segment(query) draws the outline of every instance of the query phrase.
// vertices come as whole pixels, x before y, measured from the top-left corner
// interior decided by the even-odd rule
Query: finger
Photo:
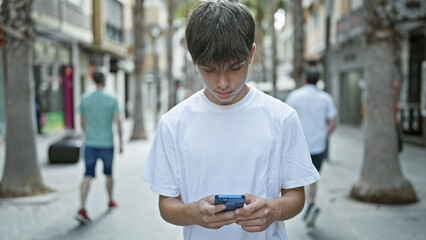
[[[251,203],[242,208],[238,209],[235,211],[237,216],[244,216],[252,214],[258,211],[263,208],[263,204],[261,202],[257,201],[252,201]]]
[[[225,204],[221,204],[219,205],[214,205],[213,212],[212,214],[216,214],[221,212],[226,209],[226,205]]]
[[[262,209],[260,210],[255,212],[251,214],[244,214],[240,215],[236,214],[236,220],[239,221],[245,221],[257,219],[265,217],[262,213]]]
[[[265,227],[261,226],[252,226],[248,227],[242,227],[242,229],[248,232],[260,232],[265,230]]]
[[[228,221],[232,222],[232,223],[236,221],[235,216],[236,215],[232,212],[226,212],[222,213],[215,214],[209,215],[207,215],[203,217],[204,219],[203,221],[210,224],[215,223],[220,225],[220,223],[224,222],[228,222]]]
[[[229,225],[236,222],[235,221],[234,219],[229,219],[229,220],[217,222],[211,223],[210,226],[211,228],[218,229],[224,226]]]
[[[245,196],[245,204],[249,205],[250,204],[257,198],[256,196],[248,193],[243,195]]]
[[[242,226],[243,227],[249,227],[258,226],[262,226],[266,224],[266,219],[264,218],[256,218],[258,219],[249,220],[245,220],[241,221],[237,220],[236,222],[237,224]]]

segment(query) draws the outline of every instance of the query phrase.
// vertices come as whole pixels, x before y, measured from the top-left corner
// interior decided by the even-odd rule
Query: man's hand
[[[226,225],[232,224],[236,222],[235,215],[234,211],[219,213],[226,208],[225,204],[218,205],[214,205],[214,199],[215,195],[211,195],[198,201],[194,203],[194,213],[193,215],[195,223],[196,224],[206,228],[214,229],[218,229]]]
[[[236,220],[237,220],[237,224],[241,225],[242,229],[248,232],[260,232],[266,230],[274,221],[279,220],[278,215],[274,209],[269,205],[267,200],[256,196],[251,194],[245,194],[245,199],[246,206],[242,208],[235,210]]]
[[[121,140],[120,139],[119,148],[119,153],[122,154],[123,152],[123,145]]]
[[[187,204],[183,204],[180,197],[166,197],[160,195],[159,200],[160,213],[164,220],[170,223],[181,226],[196,225],[211,229],[218,229],[226,225],[231,224],[236,222],[235,214],[233,211],[220,213],[226,208],[226,204],[214,205],[214,201],[215,195],[211,195],[195,202]]]

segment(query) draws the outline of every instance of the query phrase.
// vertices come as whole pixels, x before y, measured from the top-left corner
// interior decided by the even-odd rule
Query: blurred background
[[[181,239],[180,229],[162,221],[156,208],[156,198],[138,178],[159,116],[203,87],[187,49],[184,37],[186,19],[197,0],[1,0],[0,32],[0,180],[0,239]],[[365,1],[356,0],[244,0],[256,19],[256,55],[249,71],[248,84],[283,101],[291,91],[301,86],[303,68],[314,66],[321,70],[322,75],[317,87],[332,94],[338,111],[338,131],[330,138],[328,155],[319,197],[326,206],[316,229],[305,229],[300,219],[292,219],[287,226],[291,239],[424,239],[426,216],[425,196],[426,170],[426,2],[422,0]],[[71,164],[50,164],[48,154],[48,147],[65,137],[80,140],[82,132],[78,107],[83,95],[96,89],[90,74],[99,65],[109,70],[106,89],[118,97],[122,116],[125,121],[126,151],[117,161],[117,197],[123,207],[110,215],[94,205],[95,213],[103,224],[82,227],[72,220],[72,215],[78,207],[78,188],[84,167],[82,161]],[[397,150],[398,135],[379,135],[396,129],[387,125],[372,134],[367,123],[380,123],[394,118],[399,130],[403,150]],[[352,191],[363,182],[374,195],[386,193],[376,198],[363,197]],[[365,144],[366,138],[383,147],[372,153]],[[98,194],[92,193],[90,198],[106,201],[101,186]],[[387,224],[404,214],[398,225],[393,224],[394,230]],[[381,152],[391,152],[393,156],[378,160]],[[392,59],[382,59],[382,52],[391,52]],[[382,67],[372,69],[372,62],[384,63]],[[373,213],[369,218],[360,213]],[[380,96],[370,100],[369,94]],[[385,46],[374,52],[375,46]],[[384,178],[374,179],[374,173]],[[22,46],[30,47],[19,52]]]

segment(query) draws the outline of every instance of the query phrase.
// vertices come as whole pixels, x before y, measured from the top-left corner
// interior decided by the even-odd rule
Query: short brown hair
[[[230,60],[237,59],[244,59],[250,56],[254,41],[255,29],[255,21],[248,8],[243,4],[235,0],[218,0],[217,2],[207,1],[201,1],[195,7],[188,21],[186,32],[186,38],[188,49],[195,64],[208,65],[215,63],[224,63]]]

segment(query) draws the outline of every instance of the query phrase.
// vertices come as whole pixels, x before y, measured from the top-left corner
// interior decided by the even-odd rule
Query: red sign
[[[3,38],[3,32],[1,27],[0,30],[0,47],[2,47],[4,43]]]

